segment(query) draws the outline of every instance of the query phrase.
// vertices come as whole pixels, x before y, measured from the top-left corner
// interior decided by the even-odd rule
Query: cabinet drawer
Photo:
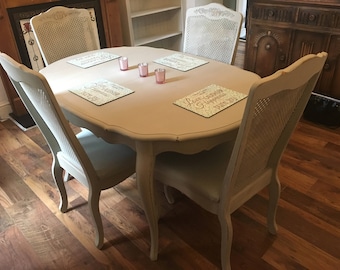
[[[273,22],[275,22],[294,23],[296,11],[296,8],[292,6],[275,6],[264,4],[255,4],[252,6],[251,13],[251,19],[258,20]]]
[[[340,17],[340,12],[335,10],[336,11],[325,10],[321,9],[299,8],[298,13],[297,19],[296,23],[311,26],[321,27],[334,28],[338,26]]]

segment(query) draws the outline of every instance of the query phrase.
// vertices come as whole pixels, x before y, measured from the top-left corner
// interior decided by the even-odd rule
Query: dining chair
[[[185,25],[183,41],[183,52],[216,60],[230,64],[234,63],[243,17],[241,13],[230,9],[219,3],[211,3],[207,5],[189,8],[186,13]]]
[[[101,217],[99,210],[99,200],[101,191],[113,187],[135,173],[136,156],[135,152],[127,146],[120,144],[113,144],[107,143],[102,139],[97,137],[88,130],[84,129],[76,135],[64,115],[47,81],[43,75],[20,64],[4,53],[0,53],[0,63],[8,75],[13,85],[24,104],[44,136],[50,148],[53,158],[51,170],[55,182],[58,188],[60,196],[60,203],[59,208],[64,214],[68,208],[68,200],[63,177],[64,171],[72,175],[76,179],[88,188],[88,203],[91,215],[94,223],[95,233],[95,243],[98,248],[103,247],[104,235]]]
[[[55,6],[46,11],[39,14],[30,19],[30,24],[32,29],[38,46],[46,66],[58,60],[69,56],[88,51],[100,49],[100,44],[96,22],[92,21],[90,13],[87,9],[74,8],[70,8],[62,6]]]
[[[281,157],[314,88],[327,57],[327,53],[323,52],[316,55],[312,54],[304,56],[288,67],[258,81],[254,83],[250,90],[243,117],[235,142],[227,142],[205,151],[196,154],[188,155],[171,152],[162,153],[157,156],[155,165],[154,178],[165,185],[165,195],[170,203],[174,203],[173,188],[179,191],[208,211],[217,215],[221,226],[221,259],[222,269],[231,269],[230,260],[233,232],[231,214],[265,187],[269,189],[269,202],[267,224],[270,233],[276,234],[277,226],[275,218],[280,194],[280,183],[278,173],[278,167]]]
[[[88,51],[100,49],[100,43],[96,23],[92,21],[90,13],[87,9],[75,8],[70,8],[62,6],[55,6],[35,16],[30,19],[30,24],[43,59],[46,66],[58,60],[69,56]],[[72,178],[70,174],[65,174],[64,179],[68,180]]]

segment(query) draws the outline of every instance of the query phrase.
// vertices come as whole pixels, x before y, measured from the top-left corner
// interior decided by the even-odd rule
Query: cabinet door
[[[334,51],[331,62],[330,59],[331,55],[329,55],[324,69],[316,86],[313,92],[316,92],[335,97],[331,92],[337,89],[332,89],[332,83],[340,87],[340,81],[336,82],[336,69],[337,61],[336,57],[338,57],[340,53],[335,54],[335,47],[339,47],[339,43],[335,37],[331,42],[329,34],[315,32],[296,30],[294,34],[293,43],[291,54],[289,61],[291,63],[308,54],[315,54],[324,51],[328,52]]]
[[[330,43],[327,51],[328,53],[328,57],[324,67],[323,72],[320,77],[318,85],[316,91],[335,98],[340,99],[340,35],[335,35],[330,37]]]
[[[305,55],[313,53],[313,54],[318,53],[322,51],[327,51],[327,45],[329,41],[329,34],[319,33],[315,31],[313,32],[296,30],[294,33],[293,44],[291,52],[291,56],[289,60],[289,64],[294,62]]]
[[[248,33],[249,40],[247,40],[247,44],[245,68],[249,70],[258,74],[259,76],[264,77],[272,74],[279,69],[286,67],[288,63],[289,42],[292,34],[292,30],[288,28],[283,28],[283,29],[266,26],[258,25],[252,25],[249,34]]]

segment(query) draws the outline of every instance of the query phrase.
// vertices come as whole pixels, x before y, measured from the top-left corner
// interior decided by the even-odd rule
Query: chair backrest
[[[96,22],[91,20],[91,16],[88,10],[84,9],[69,8],[61,6],[55,6],[44,12],[31,18],[30,23],[37,43],[46,66],[60,59],[83,52],[100,49],[100,44]]]
[[[19,96],[22,100],[28,111],[41,131],[47,142],[55,160],[59,154],[73,166],[73,171],[67,171],[85,185],[90,186],[87,179],[96,180],[97,176],[92,164],[78,140],[60,108],[52,91],[45,77],[41,74],[28,68],[23,65],[18,63],[6,54],[0,52],[0,62],[9,77]]]
[[[233,10],[227,8],[221,4],[216,3],[212,3],[204,6],[194,7],[187,10],[186,15],[183,45],[183,52],[205,57],[227,63],[228,64],[233,64],[234,62],[238,42],[243,18],[242,14]]]
[[[327,53],[323,52],[316,55],[313,54],[304,56],[287,68],[278,71],[272,75],[261,79],[252,86],[248,98],[243,118],[236,140],[234,148],[226,174],[224,185],[224,190],[229,191],[224,196],[225,205],[229,204],[228,200],[231,200],[231,212],[235,210],[270,183],[277,179],[271,179],[273,175],[276,176],[278,166],[283,152],[300,118],[319,77],[327,57]]]

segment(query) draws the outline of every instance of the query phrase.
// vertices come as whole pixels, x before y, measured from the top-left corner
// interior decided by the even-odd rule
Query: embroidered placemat
[[[205,117],[208,118],[227,108],[243,99],[247,97],[245,94],[229,89],[213,84],[204,88],[174,102],[174,104]]]
[[[91,102],[96,105],[100,106],[112,101],[130,94],[134,92],[133,90],[129,89],[117,84],[104,79],[99,79],[101,80],[94,81],[86,84],[80,87],[74,89],[70,89],[69,91]]]
[[[173,68],[182,71],[187,71],[208,63],[208,61],[207,61],[182,54],[178,53],[176,53],[165,57],[154,60],[154,62],[159,64]]]

